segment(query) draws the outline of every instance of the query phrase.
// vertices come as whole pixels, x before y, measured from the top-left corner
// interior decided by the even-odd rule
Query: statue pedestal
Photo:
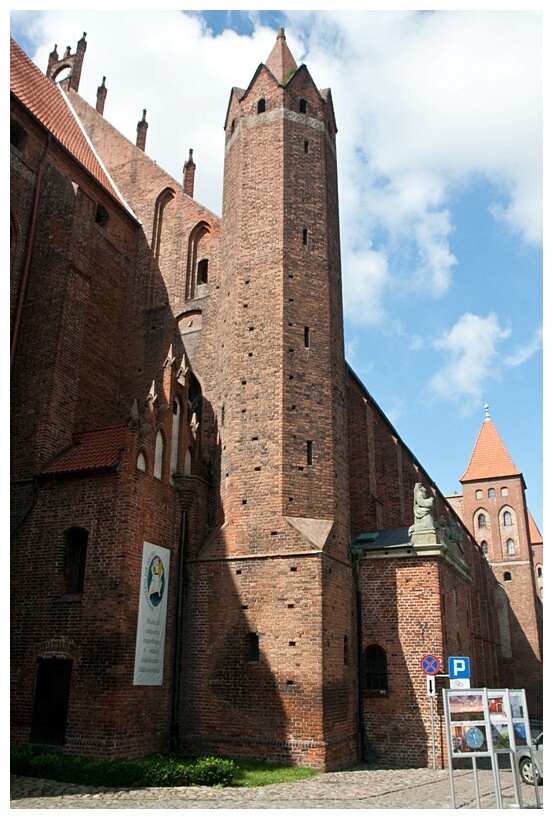
[[[441,541],[435,528],[430,529],[414,529],[409,533],[412,542],[414,546],[433,545],[440,545]]]

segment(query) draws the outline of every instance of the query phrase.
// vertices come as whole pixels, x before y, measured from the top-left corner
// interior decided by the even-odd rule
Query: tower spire
[[[277,40],[266,62],[266,66],[272,73],[279,83],[283,84],[284,81],[289,75],[297,70],[297,64],[287,45],[284,28],[280,26],[277,33]]]

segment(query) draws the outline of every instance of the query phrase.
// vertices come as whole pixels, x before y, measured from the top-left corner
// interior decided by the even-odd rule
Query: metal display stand
[[[497,807],[503,809],[499,768],[499,757],[508,755],[511,769],[516,804],[511,807],[524,808],[518,768],[517,750],[523,747],[529,748],[534,770],[535,765],[525,693],[524,689],[443,689],[443,699],[448,747],[448,762],[452,808],[456,808],[453,760],[471,758],[473,771],[476,805],[480,809],[480,797],[477,761],[478,757],[490,759]],[[536,807],[541,808],[536,774],[534,778]]]

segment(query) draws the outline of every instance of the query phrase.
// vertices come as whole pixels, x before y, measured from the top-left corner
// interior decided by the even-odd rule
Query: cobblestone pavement
[[[11,776],[11,809],[314,809],[452,809],[448,771],[427,769],[385,770],[360,769],[351,771],[324,774],[305,780],[283,784],[251,788],[228,788],[190,787],[129,789],[113,789],[80,786],[22,777]],[[456,808],[477,809],[473,770],[457,770],[454,775]],[[478,771],[478,783],[481,808],[497,808],[491,771]],[[501,771],[503,808],[518,807],[514,795],[513,777],[510,771]],[[536,808],[535,789],[522,784],[523,808]],[[542,804],[542,787],[540,787],[540,804]]]

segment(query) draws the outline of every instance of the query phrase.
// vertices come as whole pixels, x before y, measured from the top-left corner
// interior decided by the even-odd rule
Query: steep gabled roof
[[[120,426],[76,434],[73,439],[73,444],[57,456],[43,469],[41,474],[46,475],[114,468],[118,465],[121,451],[124,447],[127,434],[127,426]]]
[[[531,545],[543,545],[543,538],[530,512],[528,511],[529,528],[530,540]]]
[[[11,62],[10,85],[11,92],[21,103],[52,135],[76,160],[89,173],[118,201],[130,212],[131,211],[108,174],[83,129],[80,122],[61,87],[43,74],[11,37],[10,39],[10,58]]]
[[[523,475],[521,471],[516,468],[491,418],[486,417],[482,425],[466,471],[460,481],[465,482]]]

